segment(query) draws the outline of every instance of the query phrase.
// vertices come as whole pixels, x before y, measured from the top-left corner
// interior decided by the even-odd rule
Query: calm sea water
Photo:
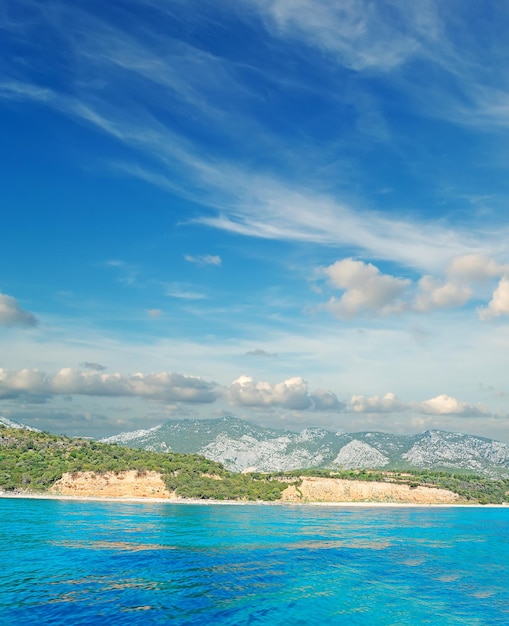
[[[509,625],[509,510],[494,508],[361,508],[150,504],[80,501],[0,499],[0,623],[10,625],[147,624],[304,625],[315,624],[382,625]]]

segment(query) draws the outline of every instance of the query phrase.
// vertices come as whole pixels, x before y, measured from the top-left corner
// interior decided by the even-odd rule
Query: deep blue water
[[[286,625],[333,624],[364,625],[509,625],[509,509],[489,508],[368,508],[199,505],[15,499],[0,499],[0,623],[21,625],[168,624]]]

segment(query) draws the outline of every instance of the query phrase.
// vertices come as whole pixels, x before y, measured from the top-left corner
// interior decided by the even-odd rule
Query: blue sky
[[[469,432],[509,441],[509,247],[508,178],[509,80],[507,75],[509,8],[505,3],[464,1],[238,0],[234,3],[173,0],[75,1],[0,0],[0,158],[2,234],[0,288],[0,414],[50,431],[97,436],[156,425],[168,419],[233,414],[267,426],[296,429],[319,425],[332,430],[378,430],[407,433],[433,428]]]

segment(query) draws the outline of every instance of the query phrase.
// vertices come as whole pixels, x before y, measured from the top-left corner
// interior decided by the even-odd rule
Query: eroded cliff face
[[[427,504],[457,504],[462,502],[460,496],[449,491],[437,488],[419,487],[412,488],[406,485],[378,482],[371,482],[331,478],[303,477],[299,488],[292,485],[282,492],[282,502],[336,502],[340,503],[357,502],[373,502]],[[67,495],[85,497],[115,497],[180,499],[175,494],[168,491],[159,473],[149,472],[124,471],[117,474],[111,472],[98,474],[91,472],[67,473],[50,488],[50,492],[59,495]]]
[[[282,500],[288,502],[378,502],[424,504],[457,504],[462,502],[460,496],[447,490],[429,487],[418,487],[412,488],[406,485],[378,482],[371,482],[330,478],[304,477],[300,487],[290,486],[282,493]]]
[[[89,497],[112,497],[175,498],[174,494],[168,492],[160,474],[156,472],[146,472],[140,473],[133,471],[124,471],[117,474],[111,472],[96,474],[92,472],[66,473],[50,488],[50,492],[56,494]]]

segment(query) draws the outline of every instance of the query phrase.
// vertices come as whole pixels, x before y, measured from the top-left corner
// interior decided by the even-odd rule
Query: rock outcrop
[[[231,416],[216,419],[172,420],[148,430],[123,433],[103,440],[107,443],[116,443],[130,447],[164,452],[197,453],[222,464],[231,471],[242,472],[249,468],[259,472],[287,471],[302,468],[353,469],[357,468],[395,470],[413,469],[465,471],[492,478],[509,476],[509,444],[476,436],[435,430],[415,435],[395,435],[378,432],[364,432],[350,433],[332,432],[319,428],[308,428],[300,433],[265,428]]]
[[[139,472],[133,470],[117,473],[110,472],[102,473],[86,472],[66,473],[50,488],[49,492],[60,495],[69,495],[87,497],[122,497],[145,498],[175,498],[174,494],[169,492],[159,473],[155,472]]]
[[[361,502],[427,504],[455,504],[462,503],[460,496],[447,490],[422,486],[412,487],[402,484],[314,477],[303,477],[300,486],[291,485],[283,491],[281,501],[288,503],[324,502],[337,503]],[[175,494],[168,491],[159,473],[151,472],[124,471],[116,474],[111,472],[103,473],[89,472],[67,473],[49,489],[50,493],[57,495],[68,495],[82,497],[101,497],[158,498],[173,500],[180,499]]]

